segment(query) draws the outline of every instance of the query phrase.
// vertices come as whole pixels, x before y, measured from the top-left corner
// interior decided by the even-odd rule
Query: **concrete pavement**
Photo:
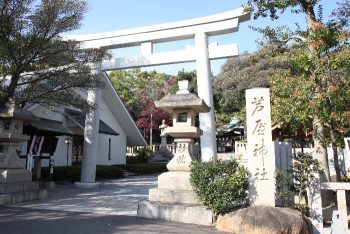
[[[150,176],[133,176],[115,180],[102,181],[100,189],[85,190],[76,188],[72,185],[58,185],[54,193],[48,199],[44,200],[13,205],[14,206],[0,206],[0,233],[13,234],[19,234],[23,233],[28,234],[36,234],[47,233],[51,234],[68,233],[163,233],[221,233],[210,227],[180,223],[136,217],[137,204],[141,201],[148,199],[148,189],[157,186],[157,175]]]
[[[48,199],[44,200],[30,202],[13,205],[19,207],[64,211],[83,212],[100,214],[127,215],[136,216],[137,208],[137,204],[141,201],[148,199],[148,191],[149,189],[157,186],[157,175],[150,175],[146,176],[131,176],[120,179],[100,181],[101,183],[100,189],[78,189],[73,184],[65,185],[56,185],[56,188],[54,192]]]

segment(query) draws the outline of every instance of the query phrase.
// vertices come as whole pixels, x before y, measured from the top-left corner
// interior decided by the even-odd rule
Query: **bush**
[[[164,163],[158,162],[156,163],[151,163],[133,164],[128,164],[120,166],[120,167],[124,168],[124,169],[139,175],[152,174],[165,172],[167,171],[166,164],[168,163]]]
[[[81,171],[81,166],[73,166],[69,167],[63,166],[65,167],[54,167],[54,169],[53,180],[57,182],[69,182],[71,183],[75,182],[80,181]],[[100,166],[99,164],[96,168],[96,180],[103,179],[110,179],[121,178],[124,176],[122,170],[117,166]],[[49,177],[49,168],[45,167],[46,168],[42,168],[42,177],[44,180]]]
[[[190,181],[197,195],[202,202],[212,210],[215,216],[232,211],[235,205],[245,203],[246,199],[249,182],[248,181],[248,172],[246,168],[240,165],[234,160],[229,160],[225,161],[219,160],[200,163],[194,161],[191,165],[191,172]]]
[[[126,164],[141,164],[145,163],[144,160],[136,156],[126,156]]]
[[[144,147],[136,151],[136,157],[138,158],[145,163],[147,163],[150,158],[152,157],[153,152],[151,148],[147,147]]]
[[[309,209],[307,189],[310,185],[314,178],[314,173],[318,173],[320,171],[320,167],[318,161],[313,158],[312,154],[299,152],[299,153],[293,155],[293,164],[292,169],[288,175],[284,175],[283,171],[278,170],[275,172],[276,188],[276,197],[287,203],[291,205],[294,203],[294,195],[298,195],[299,201],[295,204],[295,208],[301,211],[305,215],[309,216]]]
[[[53,180],[56,182],[71,182],[69,183],[75,182],[80,180],[81,172],[81,166],[73,166],[69,167],[65,166],[57,166],[59,167],[54,167]],[[49,169],[48,167],[44,167],[41,171],[41,176],[45,181],[48,177],[49,179]]]
[[[96,179],[111,179],[122,178],[124,177],[123,172],[118,166],[106,166],[98,165],[96,169]]]

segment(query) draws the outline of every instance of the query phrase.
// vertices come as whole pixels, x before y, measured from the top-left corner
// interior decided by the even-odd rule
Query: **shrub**
[[[145,163],[144,160],[136,156],[126,156],[126,164],[136,164]]]
[[[248,184],[248,172],[246,168],[240,165],[234,160],[229,160],[225,161],[219,160],[200,163],[194,161],[191,165],[191,172],[190,181],[197,195],[202,202],[212,210],[215,216],[232,211],[237,204],[245,203],[247,194]]]
[[[141,163],[135,164],[128,164],[120,166],[120,167],[124,168],[124,169],[139,175],[152,174],[166,172],[167,170],[166,165],[167,163],[158,162],[156,163],[145,163],[139,164]]]
[[[120,178],[124,177],[123,172],[118,166],[106,166],[98,165],[96,169],[96,179],[113,179]]]
[[[73,166],[69,167],[65,166],[56,166],[58,167],[54,167],[53,180],[57,182],[71,182],[69,183],[75,182],[80,180],[81,170],[81,166]],[[41,176],[45,181],[48,177],[49,179],[49,169],[48,167],[44,167],[41,171]]]
[[[145,163],[149,161],[148,160],[152,157],[153,152],[151,148],[147,147],[144,147],[136,151],[136,157],[137,157]]]
[[[317,160],[313,159],[312,154],[299,152],[293,156],[293,166],[291,172],[287,175],[284,174],[283,171],[278,170],[275,172],[276,186],[276,197],[293,205],[294,199],[290,200],[294,195],[298,195],[299,200],[295,207],[296,208],[306,215],[308,215],[308,200],[307,189],[310,185],[314,177],[314,173],[318,173],[321,169]],[[305,204],[303,204],[302,199],[304,200]]]
[[[54,169],[53,180],[57,182],[67,182],[72,183],[78,181],[80,181],[81,171],[81,166],[74,166],[68,167],[64,166],[62,167],[54,167]],[[110,179],[121,178],[123,177],[123,173],[121,169],[119,167],[115,166],[102,166],[98,165],[96,168],[96,178],[97,180],[102,179]],[[49,176],[49,168],[45,167],[46,168],[42,168],[42,177],[45,181]]]

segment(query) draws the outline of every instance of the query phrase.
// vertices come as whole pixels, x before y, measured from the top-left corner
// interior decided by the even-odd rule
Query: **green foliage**
[[[126,164],[139,164],[143,163],[141,164],[145,163],[144,160],[136,156],[132,155],[133,156],[126,156]]]
[[[152,149],[148,147],[144,147],[142,148],[137,150],[136,153],[136,157],[138,158],[145,163],[147,163],[150,158],[152,157],[153,153]]]
[[[97,180],[104,179],[108,179],[123,178],[124,176],[122,171],[118,166],[114,165],[109,166],[105,165],[97,165],[96,170],[96,178]]]
[[[233,115],[234,113],[238,113],[243,109],[245,109],[245,90],[250,88],[263,87],[270,87],[269,77],[285,67],[285,62],[277,57],[275,58],[261,51],[260,53],[246,54],[228,60],[222,67],[220,74],[217,75],[213,81],[213,90],[215,102],[215,108],[218,113],[222,114]]]
[[[219,160],[215,161],[211,161],[201,163],[197,162],[193,162],[191,166],[191,174],[190,181],[197,195],[201,201],[213,211],[215,215],[228,212],[233,209],[234,205],[245,203],[248,186],[248,173],[247,169],[240,165],[234,160],[224,161]]]
[[[97,49],[89,49],[81,50],[79,42],[71,40],[62,40],[62,35],[79,28],[83,16],[87,9],[85,1],[77,0],[45,0],[40,1],[28,0],[21,0],[11,1],[1,1],[0,22],[0,99],[0,104],[2,108],[12,103],[22,107],[27,103],[39,103],[49,107],[56,107],[60,105],[72,105],[79,108],[87,107],[86,99],[75,93],[73,89],[89,89],[103,86],[102,82],[92,71],[91,65],[107,56],[105,51]]]
[[[60,182],[60,183],[64,182],[67,183],[67,182],[71,183],[75,182],[80,181],[81,171],[81,166],[73,166],[69,167],[64,166],[60,167],[54,167],[53,180],[56,182]],[[96,178],[97,180],[104,179],[110,179],[121,178],[123,177],[123,173],[121,169],[117,166],[111,165],[113,166],[105,166],[97,165],[96,170]],[[43,167],[41,173],[42,171],[42,177],[45,181],[49,178],[49,168],[47,167]]]
[[[332,14],[332,19],[327,22],[323,22],[322,6],[318,8],[318,15],[316,15],[318,0],[307,1],[295,0],[282,1],[276,0],[266,1],[248,0],[248,10],[253,11],[254,18],[263,17],[269,17],[273,20],[288,9],[295,13],[304,13],[308,28],[305,32],[298,29],[294,32],[282,33],[281,28],[276,30],[268,28],[258,30],[265,35],[265,43],[270,49],[271,56],[279,54],[286,63],[286,69],[276,72],[272,77],[271,84],[272,92],[272,113],[274,121],[294,129],[313,130],[313,139],[316,150],[316,156],[322,167],[325,176],[329,181],[329,170],[325,147],[331,144],[333,148],[339,145],[342,133],[338,130],[349,127],[350,83],[350,64],[349,25],[350,19],[348,14],[350,7],[350,0],[340,1],[338,8]],[[340,178],[340,172],[336,167],[337,178]],[[338,162],[338,157],[336,153],[333,158]]]
[[[311,184],[314,178],[314,174],[320,172],[320,167],[318,161],[314,159],[310,153],[305,153],[299,152],[293,156],[293,164],[291,172],[286,176],[282,171],[278,170],[275,172],[276,192],[276,196],[280,199],[290,204],[293,204],[293,195],[298,195],[299,199],[299,203],[295,204],[296,208],[306,214],[308,209],[307,189]],[[305,202],[305,204],[301,202],[302,198]]]
[[[290,186],[290,176],[285,175],[283,171],[279,170],[276,170],[275,173],[275,177],[276,193],[276,197],[284,202],[285,202],[290,205],[293,204],[291,199],[292,197],[293,192],[290,190],[292,189]]]
[[[167,171],[166,165],[167,163],[158,162],[156,163],[143,163],[131,164],[121,165],[120,167],[124,169],[134,173],[138,175],[155,174],[162,173]]]

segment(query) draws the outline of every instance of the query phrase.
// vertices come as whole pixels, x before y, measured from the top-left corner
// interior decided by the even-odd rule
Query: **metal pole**
[[[68,167],[69,155],[69,141],[67,141],[67,165]]]
[[[150,133],[150,145],[152,148],[152,143],[153,139],[151,138],[153,138],[152,134],[153,136],[152,124],[153,126],[153,118],[152,109],[151,112],[151,118]]]

